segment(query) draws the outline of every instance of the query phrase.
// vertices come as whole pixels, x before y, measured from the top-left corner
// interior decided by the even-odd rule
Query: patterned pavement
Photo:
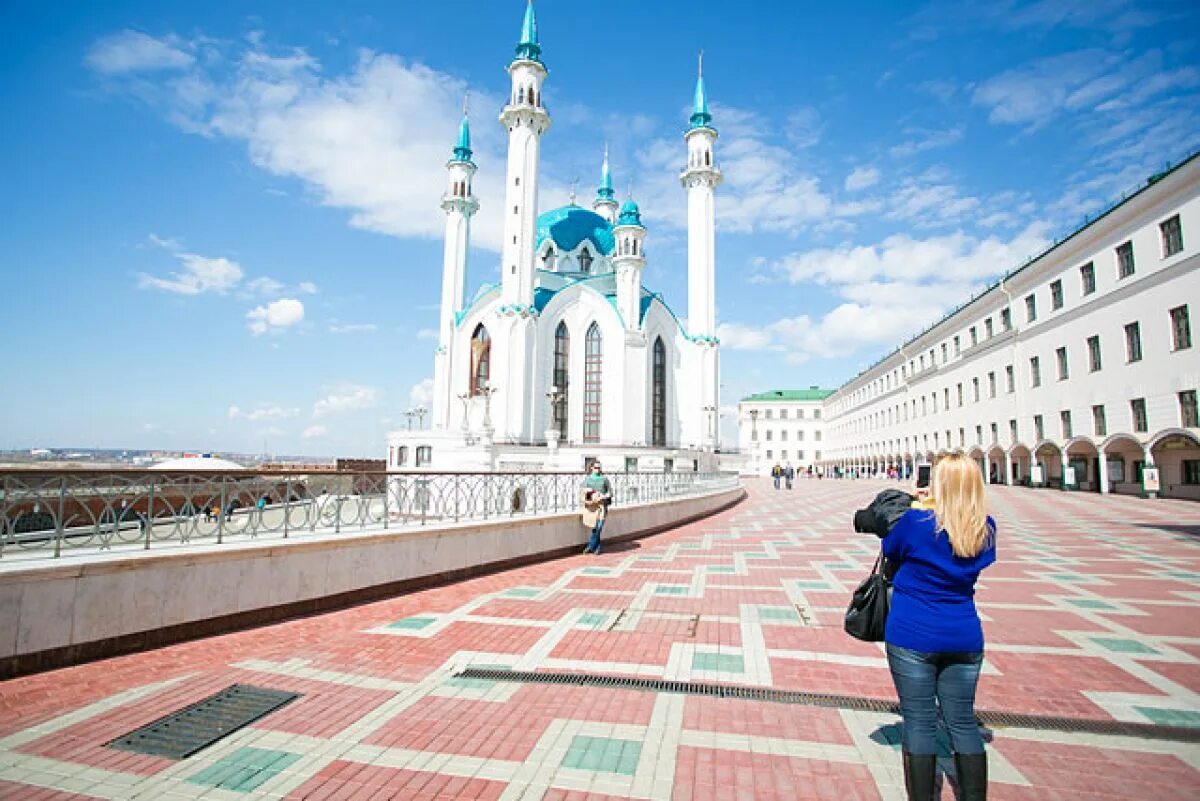
[[[850,530],[851,512],[886,484],[879,482],[799,481],[791,492],[752,481],[748,501],[724,513],[638,542],[445,586],[347,610],[0,683],[0,799],[354,799],[903,799],[896,715],[623,689],[515,683],[453,677],[463,666],[630,675],[895,699],[881,647],[847,638],[839,627],[847,596],[875,560],[876,541]],[[1200,727],[1200,508],[1195,504],[999,487],[989,497],[1000,526],[999,562],[985,573],[978,595],[988,647],[978,706],[991,710]],[[1017,728],[989,731],[993,799],[1200,799],[1200,744]],[[107,748],[104,743],[237,682],[294,692],[302,697],[189,758],[177,761]]]

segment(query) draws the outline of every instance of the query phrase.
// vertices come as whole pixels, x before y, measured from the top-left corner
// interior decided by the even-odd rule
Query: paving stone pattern
[[[0,683],[0,799],[421,799],[903,799],[896,715],[743,700],[591,687],[539,685],[453,677],[461,669],[568,671],[735,684],[895,700],[881,646],[856,642],[840,630],[848,595],[874,562],[878,542],[850,530],[851,513],[885,485],[871,481],[800,481],[791,492],[752,481],[749,501],[721,514],[639,542],[467,581],[342,611]],[[1014,488],[992,488],[989,502],[1000,525],[999,562],[985,573],[977,594],[988,646],[978,706],[991,710],[1200,728],[1200,505]],[[1169,741],[1025,729],[988,731],[992,799],[1200,799],[1200,745]],[[236,682],[296,692],[302,697],[189,758],[177,761],[105,748],[104,743]],[[953,765],[943,745],[943,798],[953,798]]]

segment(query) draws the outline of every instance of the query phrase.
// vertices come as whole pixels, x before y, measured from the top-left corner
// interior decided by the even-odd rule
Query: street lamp
[[[412,408],[404,412],[404,414],[407,419],[407,429],[411,431],[412,429],[412,420],[416,413]]]
[[[417,406],[412,412],[417,416],[418,420],[418,429],[423,428],[423,418],[429,412],[426,408],[422,406]]]
[[[463,419],[461,428],[464,444],[470,445],[471,441],[469,421],[469,406],[471,398],[470,393],[457,394],[457,398],[463,403]]]
[[[483,436],[485,445],[491,445],[493,440],[494,429],[490,415],[490,408],[491,398],[499,389],[489,386],[485,386],[477,389],[476,394],[484,396],[485,410],[483,422]]]
[[[544,433],[546,438],[548,446],[552,452],[557,449],[559,440],[563,432],[559,429],[555,416],[557,405],[560,399],[564,394],[557,385],[551,385],[549,390],[546,394],[549,404],[549,413],[547,425]]]

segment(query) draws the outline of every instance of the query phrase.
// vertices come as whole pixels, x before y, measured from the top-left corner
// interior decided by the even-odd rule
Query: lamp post
[[[413,418],[416,414],[415,410],[410,409],[404,412],[404,414],[407,419],[407,429],[411,431],[412,429],[412,422]]]
[[[470,393],[457,394],[457,398],[463,403],[463,419],[461,428],[464,444],[471,445],[471,439],[469,421],[469,406],[471,398]]]
[[[549,404],[549,414],[545,435],[548,447],[552,453],[557,450],[560,438],[562,433],[556,424],[555,415],[557,404],[563,393],[556,385],[551,385],[549,390],[546,394]]]
[[[716,406],[708,405],[701,408],[705,415],[705,425],[706,427],[705,444],[711,452],[716,452],[716,447],[715,422],[716,414],[718,410]]]
[[[423,428],[423,422],[424,416],[429,412],[426,408],[422,406],[417,406],[412,412],[417,416],[418,420],[418,429]]]
[[[492,446],[494,439],[494,429],[490,414],[491,396],[499,390],[491,386],[486,386],[478,389],[476,394],[484,396],[485,410],[483,422],[483,444],[486,446]]]

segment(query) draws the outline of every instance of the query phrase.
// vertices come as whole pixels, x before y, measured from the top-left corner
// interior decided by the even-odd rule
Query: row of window
[[[901,404],[887,410],[875,412],[865,417],[840,426],[838,430],[866,431],[909,420],[909,405]],[[1189,310],[1186,304],[1169,310],[1173,351],[1188,350],[1192,345]],[[1124,326],[1126,345],[1126,363],[1140,362],[1143,356],[1139,322],[1135,321]],[[1099,334],[1087,338],[1089,372],[1099,372],[1102,368],[1102,354]],[[1070,375],[1067,346],[1060,346],[1055,352],[1058,381],[1067,380]],[[919,399],[920,417],[939,412],[938,393],[935,391]],[[1041,360],[1038,355],[1029,358],[1030,387],[1035,388],[1042,386]],[[1013,366],[1005,366],[1005,386],[1008,393],[1015,392],[1015,378]],[[987,374],[987,389],[989,398],[997,397],[997,374],[993,371]],[[981,379],[975,376],[971,381],[973,402],[981,401]],[[960,382],[956,384],[955,399],[959,408],[965,404],[964,383]],[[942,392],[942,410],[951,408],[951,388],[947,385]],[[911,416],[917,418],[918,399],[912,399]]]
[[[793,410],[796,412],[794,419],[801,420],[806,419],[804,407]],[[786,408],[779,409],[778,419],[783,420],[789,419],[789,410]],[[762,415],[764,420],[773,420],[773,409],[768,408],[763,411]],[[812,419],[816,420],[821,418],[821,410],[816,407],[813,411]],[[751,410],[752,413],[759,410]]]
[[[399,467],[403,467],[407,465],[409,450],[408,446],[389,447],[389,462],[394,466]],[[415,467],[421,467],[430,464],[432,459],[432,446],[417,446],[415,449]]]
[[[883,376],[857,391],[839,404],[839,410],[847,404],[851,407],[888,391],[910,376],[936,366],[936,349],[930,348],[927,354],[921,354],[907,364]],[[1184,249],[1180,218],[1177,214],[1159,224],[1163,259],[1175,255]],[[1132,276],[1136,270],[1132,240],[1128,240],[1114,248],[1118,280]],[[1081,296],[1085,297],[1096,292],[1096,278],[1094,261],[1080,266]],[[954,356],[959,356],[963,349],[962,337],[956,333],[951,341],[940,343],[941,364],[947,364],[951,357],[949,350],[952,342]],[[1062,279],[1057,279],[1049,284],[1052,310],[1062,309],[1065,303]],[[1037,293],[1031,293],[1025,297],[1026,322],[1031,324],[1038,319]],[[1012,329],[1011,312],[1007,307],[1000,311],[1000,322],[1003,332]],[[968,328],[969,348],[978,345],[980,341],[979,325],[973,325]],[[989,316],[983,320],[984,339],[991,339],[995,334],[993,319]]]
[[[1179,423],[1182,427],[1193,428],[1200,427],[1200,412],[1198,408],[1197,391],[1193,389],[1178,392]],[[1149,429],[1145,398],[1134,398],[1129,401],[1130,429],[1137,433],[1148,433]],[[1103,404],[1091,406],[1093,437],[1100,438],[1108,436],[1107,415],[1106,408]],[[1059,414],[1061,440],[1068,440],[1075,436],[1071,410],[1062,410]],[[946,429],[944,441],[939,431],[932,434],[932,448],[936,450],[942,447],[954,447],[951,430]],[[1033,415],[1034,441],[1038,442],[1046,439],[1045,419],[1042,414]],[[1013,443],[1020,441],[1017,419],[1009,419],[1009,436]],[[975,445],[985,445],[983,425],[975,425]],[[991,422],[990,427],[991,443],[999,443],[999,431],[997,422]],[[966,427],[959,427],[957,447],[966,447]],[[886,444],[889,449],[900,449],[900,440],[889,440]],[[930,435],[924,433],[922,441],[924,450],[930,449]],[[908,451],[909,438],[905,437],[903,450]]]
[[[805,430],[797,430],[795,433],[795,441],[804,441],[805,437]],[[764,437],[765,441],[773,441],[773,430],[767,429],[764,433]],[[780,430],[779,435],[779,441],[788,441],[788,430]],[[822,435],[822,431],[818,430],[813,432],[813,437],[814,441],[821,441]],[[758,432],[756,428],[751,428],[751,441],[757,441],[758,437]]]
[[[790,458],[788,450],[781,450],[778,458],[782,461],[786,461]],[[805,459],[805,450],[795,451],[795,458],[801,461]],[[766,459],[770,460],[775,458],[773,450],[768,449],[765,452]],[[814,460],[819,461],[821,458],[821,451],[815,451],[814,456]]]

